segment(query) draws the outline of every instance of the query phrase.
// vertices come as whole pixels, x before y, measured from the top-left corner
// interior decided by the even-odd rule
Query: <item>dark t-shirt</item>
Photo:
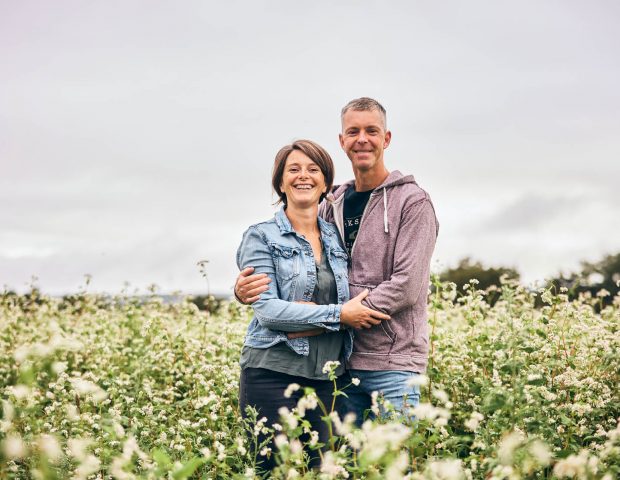
[[[352,184],[345,192],[343,213],[345,240],[345,246],[350,256],[353,245],[358,232],[363,213],[373,190],[370,190],[362,192],[357,192]]]

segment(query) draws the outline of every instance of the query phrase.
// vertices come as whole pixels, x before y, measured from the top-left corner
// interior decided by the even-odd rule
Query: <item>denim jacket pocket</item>
[[[300,269],[300,249],[295,247],[285,246],[273,243],[271,243],[270,247],[274,262],[278,279],[290,280],[294,277],[299,275]]]

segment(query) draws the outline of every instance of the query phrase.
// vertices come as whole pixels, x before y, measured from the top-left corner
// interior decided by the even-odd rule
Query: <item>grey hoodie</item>
[[[356,330],[353,351],[348,363],[348,368],[366,370],[403,370],[421,373],[425,371],[428,360],[427,294],[430,274],[430,262],[438,231],[438,224],[429,195],[417,185],[412,175],[404,176],[398,171],[392,171],[383,184],[373,190],[363,215],[358,233],[352,249],[349,276],[350,296],[355,296],[365,289],[369,289],[370,293],[363,303],[375,310],[389,314],[391,319],[369,329]],[[350,181],[335,190],[321,206],[319,213],[325,220],[335,223],[344,239],[343,216],[344,193],[354,182]]]

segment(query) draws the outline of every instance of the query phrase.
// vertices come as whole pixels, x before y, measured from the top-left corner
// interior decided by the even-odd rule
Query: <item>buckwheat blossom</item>
[[[465,479],[465,474],[460,460],[452,459],[441,460],[433,461],[427,466],[426,471],[427,478],[430,480],[461,480]]]
[[[327,480],[341,478],[349,478],[349,474],[343,466],[344,460],[340,458],[335,456],[330,450],[324,454],[320,469],[320,478],[323,480]]]
[[[427,376],[423,374],[418,374],[420,375],[415,375],[410,378],[406,381],[407,386],[411,387],[420,386],[426,386],[429,382],[429,380]]]
[[[88,454],[83,458],[75,469],[73,479],[76,480],[85,480],[91,475],[99,470],[101,465],[101,461],[93,455]]]
[[[290,383],[284,392],[284,397],[286,398],[290,398],[292,394],[300,389],[300,385],[296,383]]]
[[[297,407],[298,414],[304,418],[306,410],[313,410],[317,408],[318,404],[318,398],[315,392],[311,392],[298,400]]]
[[[559,460],[554,466],[553,473],[559,478],[575,478],[573,477],[583,478],[587,477],[589,473],[596,473],[596,461],[593,462],[594,457],[589,457],[587,450],[583,450],[577,455],[569,455],[567,458]]]
[[[469,430],[473,432],[475,432],[478,430],[480,423],[484,418],[484,417],[485,416],[480,413],[475,411],[471,413],[470,417],[464,424],[465,427]]]
[[[369,462],[376,461],[388,451],[397,450],[410,434],[411,429],[399,423],[391,422],[384,424],[377,424],[367,420],[362,426],[362,430],[364,433],[363,442],[358,456],[363,457]]]
[[[522,433],[514,431],[504,436],[504,437],[501,441],[498,450],[498,457],[501,464],[506,465],[511,465],[513,461],[513,457],[515,450],[524,442],[524,437]]]
[[[402,480],[407,469],[409,465],[409,455],[405,452],[400,452],[396,458],[388,467],[385,471],[384,476],[385,480]]]
[[[361,381],[360,380],[360,379],[356,377],[352,377],[354,378],[351,378],[351,383],[355,386],[359,386]]]
[[[287,407],[284,406],[279,408],[278,412],[280,417],[289,428],[293,429],[297,427],[299,422],[296,415],[290,411]],[[274,427],[275,429],[275,424]]]
[[[274,442],[275,446],[279,449],[283,449],[287,444],[288,446],[288,438],[283,434],[279,434],[274,438]]]
[[[340,366],[340,362],[338,361],[327,361],[324,365],[322,369],[322,373],[327,374],[333,372]]]
[[[48,459],[53,463],[57,463],[63,457],[63,453],[60,445],[57,439],[52,435],[44,434],[39,437],[37,441],[37,446],[40,452]]]
[[[9,394],[13,396],[17,401],[23,400],[27,398],[31,395],[32,391],[28,386],[21,384],[16,385],[8,387]]]
[[[20,435],[10,434],[3,440],[0,446],[6,457],[13,460],[19,459],[25,457],[27,453],[27,448]]]
[[[72,378],[70,381],[77,394],[83,396],[87,396],[92,398],[93,402],[98,403],[105,399],[108,394],[97,385],[90,381],[86,380],[82,378]]]

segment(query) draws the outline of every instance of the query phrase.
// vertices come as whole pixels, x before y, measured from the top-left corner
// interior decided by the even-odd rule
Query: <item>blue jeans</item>
[[[409,380],[419,375],[415,372],[394,370],[384,371],[348,370],[349,377],[360,379],[359,386],[351,385],[344,390],[347,396],[343,402],[344,413],[351,412],[356,413],[356,423],[359,427],[366,418],[375,419],[375,414],[369,410],[371,406],[371,393],[376,391],[392,404],[396,412],[403,412],[404,408],[418,405],[420,397],[420,389],[418,385],[408,385]],[[385,414],[385,410],[381,410],[381,414]]]

